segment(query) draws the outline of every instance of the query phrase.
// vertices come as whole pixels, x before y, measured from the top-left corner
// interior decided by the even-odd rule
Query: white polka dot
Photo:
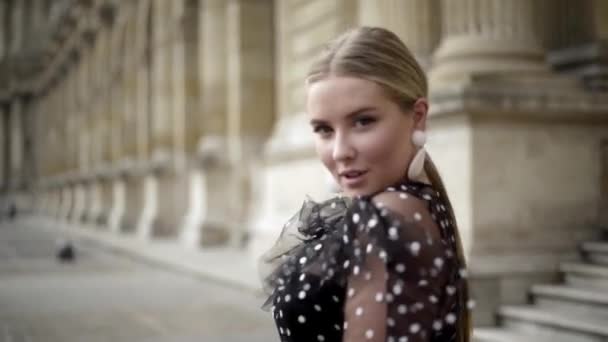
[[[374,335],[374,331],[370,329],[368,329],[365,334],[366,338],[368,339],[372,339]]]
[[[385,297],[387,303],[389,303],[393,302],[394,298],[392,294],[391,293],[387,293]]]
[[[322,310],[321,306],[317,305],[314,305],[315,310],[321,312],[319,311],[323,311]]]
[[[389,235],[389,239],[393,240],[397,240],[398,238],[398,229],[395,227],[390,227],[388,231]]]
[[[410,253],[411,251],[412,255],[416,255],[415,256],[419,254],[420,248],[421,247],[419,242],[415,241],[410,244]]]
[[[284,331],[282,327],[279,327],[280,334],[284,334]]]
[[[381,260],[382,259],[384,261],[386,261],[387,257],[387,253],[383,250],[379,252],[379,256]]]
[[[433,329],[437,331],[440,330],[441,330],[442,326],[442,322],[439,320],[435,320],[433,324]]]
[[[335,296],[332,296],[333,301],[337,303],[338,301],[339,303],[339,298],[338,297],[334,295]]]
[[[318,251],[319,250],[323,247],[322,244],[318,244],[313,248]]]
[[[291,336],[291,330],[290,332],[289,328],[286,329],[287,335],[287,336]]]
[[[344,243],[347,244],[349,243],[349,239],[347,235],[344,235],[343,238]]]
[[[366,272],[365,277],[364,275],[365,280],[371,280],[372,275],[371,272]]]
[[[344,321],[343,325],[343,329],[346,330],[348,327],[348,321]]]
[[[452,295],[456,292],[456,288],[454,286],[448,285],[446,288],[446,292],[448,295]]]
[[[434,263],[437,268],[441,268],[443,266],[444,262],[442,258],[438,257],[437,257],[434,259]]]
[[[431,200],[432,199],[430,195],[428,194],[424,194],[422,195],[423,199],[427,200]]]
[[[343,266],[345,269],[349,267],[350,263],[350,261],[348,260],[346,260],[343,265]]]
[[[406,268],[406,266],[404,264],[400,263],[396,265],[395,268],[398,273],[402,273],[405,272]]]
[[[400,193],[399,196],[401,199],[406,199],[408,198],[407,194],[403,193]]]
[[[454,313],[450,313],[446,316],[445,321],[449,324],[454,324],[456,320],[456,315]]]
[[[397,284],[393,286],[393,293],[396,295],[400,295],[402,293],[402,289],[401,285]]]
[[[376,302],[382,302],[383,298],[384,298],[384,294],[382,292],[378,292],[377,294],[376,292],[375,298]]]
[[[354,295],[355,291],[355,289],[354,288],[350,288],[348,291],[348,297],[352,297]]]
[[[429,285],[428,280],[424,279],[422,279],[418,282],[418,286],[423,287],[428,285],[428,283]]]
[[[420,327],[421,328],[419,323],[414,323],[410,325],[409,330],[412,334],[414,334],[420,331]]]
[[[422,216],[419,212],[415,212],[417,213],[414,213],[414,220],[416,221],[420,221],[422,220]]]
[[[469,310],[474,308],[476,304],[474,300],[471,299],[467,301],[467,307]]]
[[[289,302],[291,299],[291,295],[288,294],[284,296],[286,297],[284,298],[285,302]]]
[[[305,283],[303,287],[304,291],[306,291],[310,290],[311,286],[309,283]]]
[[[304,273],[300,275],[299,280],[302,281],[305,279],[306,275],[305,273]]]
[[[318,335],[317,338],[318,341],[321,342],[325,341],[325,337],[322,335]]]
[[[373,228],[377,225],[378,221],[375,217],[373,218],[371,218],[368,222],[368,227]]]
[[[403,304],[402,304],[398,306],[397,310],[399,314],[403,314],[402,315],[407,313],[407,306]]]
[[[301,265],[302,264],[305,264],[307,260],[307,258],[305,257],[301,257],[299,261]]]
[[[463,268],[459,270],[459,273],[462,278],[466,278],[468,274],[467,270]]]
[[[361,316],[363,313],[363,309],[362,307],[358,307],[355,312],[355,313],[357,316]]]
[[[305,299],[306,295],[306,292],[304,291],[300,291],[298,295],[298,298],[301,299]]]
[[[358,223],[360,219],[360,217],[358,213],[354,213],[352,216],[352,219],[354,223]]]
[[[358,266],[354,266],[353,269],[353,273],[354,275],[358,275],[360,272],[360,267]]]
[[[437,303],[438,301],[437,297],[433,295],[430,295],[429,297],[429,301],[432,303]]]
[[[401,336],[398,341],[399,342],[408,342],[408,337],[406,336]]]
[[[301,315],[299,316],[298,317],[298,322],[302,324],[306,322],[306,320],[305,316]]]
[[[366,251],[369,255],[373,249],[373,245],[370,243],[369,243],[366,248]]]
[[[387,319],[387,325],[391,327],[395,326],[395,320],[393,318],[389,317]]]
[[[279,315],[282,319],[283,317],[283,311],[281,310],[279,310]]]

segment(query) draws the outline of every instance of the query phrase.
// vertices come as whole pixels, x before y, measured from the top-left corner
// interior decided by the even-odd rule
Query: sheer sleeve
[[[359,200],[354,203],[346,218],[346,225],[352,236],[352,248],[359,249],[364,257],[358,259],[358,264],[352,265],[346,284],[347,291],[344,309],[345,328],[343,338],[345,342],[382,341],[409,342],[430,341],[433,334],[441,330],[444,324],[454,324],[455,318],[440,311],[446,296],[451,294],[446,288],[451,262],[455,259],[448,240],[441,231],[429,209],[428,201],[401,192],[386,192],[375,196],[370,200]]]

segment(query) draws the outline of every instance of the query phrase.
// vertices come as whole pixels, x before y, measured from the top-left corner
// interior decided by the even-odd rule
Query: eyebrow
[[[345,116],[346,119],[349,119],[363,112],[365,112],[377,109],[374,107],[365,107],[358,109],[350,113]],[[328,122],[327,121],[320,119],[311,119],[309,124],[314,125],[325,124]]]

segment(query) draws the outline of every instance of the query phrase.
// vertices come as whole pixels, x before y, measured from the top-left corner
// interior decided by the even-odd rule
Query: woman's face
[[[411,141],[412,132],[416,129],[424,130],[427,106],[426,99],[419,99],[410,113],[404,113],[395,102],[391,100],[376,82],[354,77],[333,76],[316,82],[308,87],[307,109],[311,125],[315,135],[316,149],[321,160],[337,182],[346,196],[353,196],[370,194],[388,187],[406,176],[408,166],[415,153],[415,149]]]

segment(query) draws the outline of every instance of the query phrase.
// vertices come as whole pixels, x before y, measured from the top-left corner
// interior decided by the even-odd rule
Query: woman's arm
[[[438,318],[442,297],[452,292],[445,289],[448,272],[453,256],[448,250],[448,244],[443,241],[438,227],[432,218],[426,201],[404,193],[394,192],[378,194],[368,208],[355,206],[347,222],[355,228],[357,233],[353,243],[358,244],[366,255],[362,264],[353,266],[347,284],[347,294],[345,306],[345,328],[343,341],[348,342],[381,341],[410,342],[429,341],[432,334],[441,329],[444,324],[454,324],[453,316]]]

